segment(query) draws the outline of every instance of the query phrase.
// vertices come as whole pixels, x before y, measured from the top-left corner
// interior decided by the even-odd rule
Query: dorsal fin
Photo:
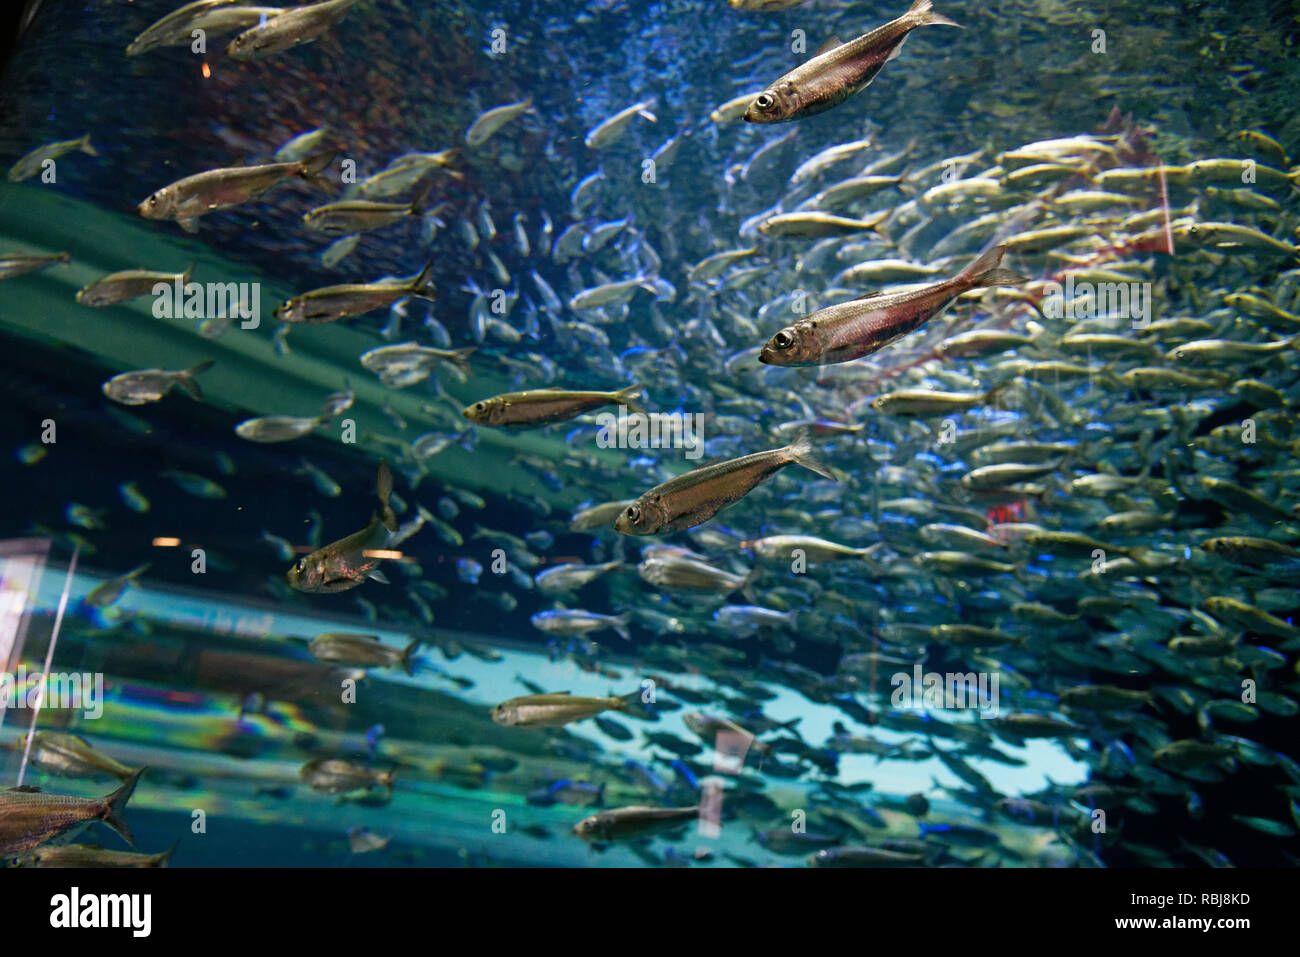
[[[855,298],[853,301],[859,301],[878,297],[884,295],[880,290],[875,292],[871,292]]]
[[[832,35],[815,52],[814,56],[819,56],[842,45],[843,41],[836,36]]]

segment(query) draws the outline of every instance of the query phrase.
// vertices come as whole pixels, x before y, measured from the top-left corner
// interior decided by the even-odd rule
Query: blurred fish
[[[99,155],[90,142],[90,134],[88,133],[77,139],[46,144],[31,151],[18,160],[8,171],[9,182],[20,182],[42,172],[47,161],[52,162],[69,153],[78,151],[91,156]]]

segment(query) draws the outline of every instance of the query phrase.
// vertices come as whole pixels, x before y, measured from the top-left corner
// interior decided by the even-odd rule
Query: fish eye
[[[158,202],[158,198],[156,194],[149,197],[148,202],[151,207],[156,206]]]
[[[761,111],[767,111],[772,109],[775,104],[775,98],[770,94],[765,92],[759,95],[754,102],[754,106]]]
[[[640,513],[640,508],[634,505],[627,508],[625,514],[630,520],[635,521],[639,519]]]
[[[477,402],[474,407],[475,411],[482,412],[486,410],[486,404],[483,402]]]
[[[773,344],[779,349],[788,349],[793,343],[793,338],[787,331],[781,331],[776,334],[773,339]]]

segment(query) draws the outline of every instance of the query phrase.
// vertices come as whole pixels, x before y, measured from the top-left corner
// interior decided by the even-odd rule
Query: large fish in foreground
[[[99,820],[113,829],[129,843],[133,843],[130,832],[122,815],[143,771],[134,771],[121,787],[102,798],[92,799],[47,793],[28,787],[0,790],[0,856],[20,855],[88,822]]]
[[[643,495],[625,509],[614,522],[614,529],[625,534],[648,535],[691,528],[706,522],[721,510],[737,502],[763,481],[787,465],[798,464],[833,480],[838,480],[831,471],[812,456],[812,445],[809,433],[803,430],[791,445],[692,470],[656,487]]]
[[[847,362],[873,353],[913,331],[944,310],[960,295],[973,289],[1002,285],[1018,285],[1026,279],[999,266],[1007,248],[998,245],[979,257],[955,277],[919,290],[889,294],[877,293],[819,310],[776,333],[761,350],[759,360],[765,364],[792,367]]]
[[[916,0],[904,15],[845,44],[833,38],[818,55],[785,75],[753,99],[743,118],[748,122],[766,124],[800,119],[830,110],[867,86],[889,60],[895,57],[911,31],[925,25],[960,25],[932,10],[932,0]]]
[[[354,588],[369,578],[387,581],[377,569],[380,558],[372,553],[388,545],[389,534],[398,531],[396,516],[389,502],[393,486],[393,476],[386,461],[381,461],[378,472],[377,488],[380,506],[362,530],[321,548],[297,561],[286,574],[286,582],[296,590],[313,593],[334,593]]]

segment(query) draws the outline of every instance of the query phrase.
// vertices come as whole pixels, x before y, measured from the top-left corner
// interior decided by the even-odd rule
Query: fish
[[[32,734],[29,757],[34,765],[50,773],[71,777],[94,777],[100,775],[108,775],[125,781],[142,769],[130,767],[94,749],[84,738],[63,732],[43,730]],[[20,740],[20,749],[27,749],[27,735]]]
[[[655,114],[651,112],[657,105],[657,98],[652,98],[627,107],[589,130],[583,141],[589,150],[605,149],[620,139],[633,119],[639,116],[651,122],[658,122]]]
[[[874,353],[916,330],[941,313],[961,294],[973,289],[1002,285],[1019,285],[1027,280],[1000,265],[1007,250],[1005,246],[995,246],[980,256],[953,278],[912,292],[874,294],[819,310],[778,332],[763,346],[758,358],[763,364],[796,367],[853,361]]]
[[[349,849],[351,853],[356,854],[370,853],[384,849],[389,845],[391,838],[383,837],[364,827],[350,829],[347,833]]]
[[[318,175],[333,162],[335,151],[331,149],[299,161],[213,169],[185,177],[157,190],[137,206],[137,212],[144,218],[154,220],[174,220],[188,232],[197,232],[197,218],[212,212],[232,208],[257,199],[270,188],[288,178],[309,179]]]
[[[300,438],[311,433],[324,422],[324,417],[265,416],[242,421],[235,426],[235,433],[240,437],[249,441],[266,444],[285,442]]]
[[[612,527],[613,520],[634,500],[616,500],[588,507],[580,510],[573,515],[568,526],[570,531],[581,531]]]
[[[43,171],[47,162],[53,163],[61,157],[73,152],[78,152],[95,157],[99,155],[89,139],[91,134],[87,133],[77,139],[50,143],[39,147],[26,154],[11,167],[8,173],[8,181],[13,182],[20,182],[30,178]]]
[[[347,317],[361,315],[390,305],[401,298],[412,297],[432,301],[436,300],[436,289],[433,282],[433,264],[429,263],[418,275],[391,281],[382,281],[366,284],[344,284],[320,288],[295,296],[275,308],[273,315],[279,321],[295,324],[312,325],[334,322]]]
[[[377,374],[385,385],[391,388],[400,388],[410,385],[431,374],[438,362],[448,363],[454,369],[463,371],[469,369],[468,358],[476,352],[478,346],[449,350],[420,345],[413,341],[400,344],[379,347],[361,354],[359,362],[368,370]]]
[[[614,697],[596,698],[575,696],[565,693],[536,694],[511,699],[493,706],[490,713],[491,718],[495,723],[509,727],[561,727],[570,723],[583,720],[608,710],[623,711],[628,707],[622,698]]]
[[[70,253],[65,251],[55,254],[24,254],[16,253],[0,254],[0,279],[14,278],[59,264],[68,264],[71,260]]]
[[[409,203],[383,202],[365,199],[340,200],[311,209],[302,216],[302,224],[307,230],[330,236],[343,236],[384,228],[395,224],[409,217],[420,217],[429,212],[433,185],[424,187]]]
[[[235,60],[263,59],[286,51],[299,44],[313,41],[343,17],[359,0],[326,0],[322,2],[287,8],[283,12],[236,36],[226,47],[226,54]]]
[[[825,112],[839,105],[870,84],[886,63],[897,55],[911,31],[926,25],[960,25],[934,11],[932,0],[915,0],[901,17],[845,44],[833,37],[815,57],[781,77],[756,96],[744,114],[746,122],[764,124],[802,119]]]
[[[349,795],[377,788],[392,792],[395,769],[382,771],[342,759],[325,758],[308,762],[299,769],[299,778],[314,790],[322,793]]]
[[[178,840],[170,849],[157,854],[148,854],[108,849],[93,845],[76,844],[43,846],[13,859],[11,866],[19,868],[70,868],[83,869],[116,868],[166,868],[178,845]]]
[[[159,474],[170,479],[181,489],[187,493],[196,497],[211,500],[222,499],[228,496],[226,490],[216,482],[196,474],[173,469],[169,469]]]
[[[20,856],[90,822],[101,821],[133,845],[131,834],[123,815],[142,773],[142,769],[130,775],[118,789],[99,799],[91,799],[48,793],[32,787],[23,787],[0,790],[0,857]]]
[[[326,138],[330,133],[329,126],[323,125],[314,129],[298,134],[287,141],[276,150],[273,156],[275,162],[286,163],[304,160],[308,157],[320,153]]]
[[[809,867],[910,867],[924,865],[925,859],[922,855],[862,845],[841,845],[843,846],[822,849],[809,855],[806,862]]]
[[[331,498],[340,496],[343,489],[327,473],[304,458],[300,460],[300,468],[295,470],[295,474],[301,474],[309,477],[318,492]]]
[[[454,150],[446,150],[435,153],[416,153],[395,159],[384,169],[367,177],[355,185],[355,197],[365,200],[377,200],[402,194],[414,188],[432,174],[440,173],[453,179],[463,179],[463,175],[450,165],[460,155]],[[439,222],[432,211],[421,208],[420,212],[426,219],[426,224]]]
[[[751,597],[750,585],[757,573],[753,572],[747,575],[732,574],[689,555],[665,554],[654,554],[644,559],[638,566],[638,573],[644,581],[662,588],[696,590],[721,595],[727,595],[738,590]]]
[[[521,115],[532,107],[534,99],[530,96],[523,100],[489,109],[477,117],[466,132],[465,139],[468,145],[477,147],[483,144],[504,126]]]
[[[766,561],[789,562],[795,558],[796,550],[809,561],[816,563],[860,559],[869,559],[878,552],[883,543],[876,543],[870,546],[858,547],[844,545],[813,536],[801,535],[774,535],[740,542],[741,547],[752,550],[759,557]]]
[[[311,593],[336,593],[357,587],[370,577],[383,582],[387,580],[378,569],[380,557],[370,553],[384,550],[390,535],[398,530],[397,518],[389,502],[393,487],[393,477],[387,461],[383,460],[379,465],[377,483],[379,507],[362,530],[316,550],[296,561],[286,574],[285,580],[294,590]]]
[[[153,272],[145,270],[130,270],[109,274],[91,282],[77,292],[76,301],[84,306],[105,307],[127,301],[140,296],[154,293],[157,285],[164,285],[169,293],[174,283],[183,287],[189,283],[193,272],[192,265],[180,274]]]
[[[573,833],[589,843],[639,840],[647,837],[679,830],[686,822],[698,817],[699,806],[674,807],[626,806],[601,812],[583,819],[573,826]]]
[[[93,588],[86,594],[85,601],[94,608],[107,608],[118,600],[128,585],[135,584],[140,577],[151,567],[153,563],[144,563],[124,575],[103,582]]]
[[[879,214],[870,219],[857,219],[821,212],[792,212],[770,216],[758,224],[757,229],[763,236],[772,238],[789,237],[815,237],[842,236],[864,231],[878,232],[880,223],[888,218],[888,213]]]
[[[554,595],[575,591],[602,576],[624,565],[623,560],[614,560],[603,564],[586,565],[579,563],[565,563],[539,573],[535,576],[534,581],[538,589],[545,594]]]
[[[736,503],[760,483],[788,465],[797,464],[835,482],[837,477],[813,456],[813,446],[808,432],[803,432],[788,446],[696,469],[660,485],[643,494],[620,513],[614,524],[615,530],[628,535],[649,535],[692,528],[707,522],[720,511]]]
[[[173,388],[178,387],[197,401],[203,401],[203,393],[196,377],[209,369],[215,364],[215,360],[206,359],[185,370],[173,371],[158,369],[137,370],[118,374],[103,383],[101,389],[105,396],[121,404],[135,406],[159,401]]]
[[[583,635],[608,628],[614,631],[625,640],[631,640],[627,628],[630,619],[629,615],[608,616],[577,609],[559,609],[535,613],[530,619],[531,623],[540,630],[550,633],[574,635]]]
[[[136,56],[153,49],[169,46],[189,46],[194,42],[194,30],[202,30],[206,34],[216,35],[241,28],[279,14],[283,8],[239,6],[234,5],[234,0],[196,0],[177,9],[152,24],[132,41],[125,49],[126,56]]]
[[[462,415],[474,424],[508,428],[532,428],[564,422],[604,405],[618,405],[644,415],[644,411],[635,401],[643,392],[643,386],[635,384],[613,392],[591,392],[548,389],[502,394],[478,401],[462,410]]]
[[[318,660],[355,668],[384,668],[400,665],[409,677],[414,674],[414,657],[422,643],[417,638],[401,649],[383,643],[378,636],[344,633],[326,633],[314,637],[308,644],[308,649],[312,656]]]

